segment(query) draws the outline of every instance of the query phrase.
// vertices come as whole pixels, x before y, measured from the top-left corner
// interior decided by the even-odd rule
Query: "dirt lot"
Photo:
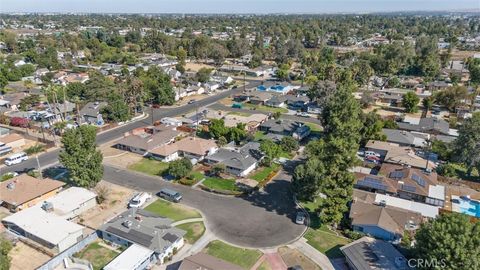
[[[111,143],[100,146],[100,149],[104,156],[104,163],[109,165],[113,165],[117,167],[127,168],[131,164],[139,162],[143,157],[140,155],[126,151],[121,150],[111,147],[115,143]]]
[[[308,258],[300,252],[295,249],[291,249],[287,247],[282,247],[278,249],[278,252],[284,261],[287,266],[290,267],[295,265],[299,265],[305,270],[321,270],[321,268]]]
[[[34,269],[40,266],[44,263],[48,261],[50,257],[44,254],[21,242],[17,242],[16,246],[10,251],[9,255],[11,258],[11,265],[10,270],[23,270]]]
[[[213,69],[216,67],[209,65],[203,64],[191,62],[185,64],[185,70],[190,71],[194,71],[196,72],[202,68],[208,68]]]
[[[120,186],[103,181],[98,184],[104,186],[109,190],[109,194],[106,201],[82,214],[79,219],[83,224],[94,228],[98,228],[104,223],[115,216],[126,210],[126,206],[129,199],[133,196],[134,192],[133,190]]]

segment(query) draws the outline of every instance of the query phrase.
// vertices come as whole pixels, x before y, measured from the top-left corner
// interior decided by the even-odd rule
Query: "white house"
[[[154,251],[139,245],[134,244],[129,247],[103,268],[105,270],[118,270],[122,269],[129,270],[142,270],[147,269],[155,261],[155,257],[153,255]]]
[[[94,193],[86,189],[78,187],[72,187],[67,189],[44,201],[43,207],[49,207],[56,215],[65,219],[70,220],[78,216],[84,212],[96,206],[97,204],[96,199],[97,195]]]

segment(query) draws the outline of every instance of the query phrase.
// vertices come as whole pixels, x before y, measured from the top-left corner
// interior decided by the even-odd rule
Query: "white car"
[[[310,116],[308,113],[304,112],[297,112],[296,115],[301,117],[305,117],[309,118]]]
[[[14,154],[6,158],[4,164],[5,162],[5,165],[9,166],[21,163],[22,162],[28,160],[28,157],[26,153],[24,152],[20,152],[16,154]]]
[[[146,202],[152,198],[152,195],[148,193],[144,192],[143,193],[139,193],[134,196],[129,202],[128,207],[130,208],[134,208],[134,207],[138,208],[145,204]]]
[[[381,155],[373,151],[366,151],[365,153],[365,157],[374,156],[380,158],[381,156]]]

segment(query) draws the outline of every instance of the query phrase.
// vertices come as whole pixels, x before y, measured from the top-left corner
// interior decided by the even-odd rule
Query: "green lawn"
[[[207,177],[205,181],[202,182],[203,185],[211,189],[222,191],[220,190],[231,191],[237,191],[238,189],[235,184],[235,180],[233,179],[226,179],[211,177]]]
[[[263,181],[270,173],[278,169],[279,165],[277,164],[272,164],[272,166],[263,168],[254,173],[250,178],[259,182]]]
[[[266,135],[264,132],[260,131],[256,131],[254,135],[254,139],[255,141],[259,141],[263,139]]]
[[[100,270],[112,260],[120,253],[115,251],[114,251],[102,246],[97,242],[93,242],[85,248],[79,252],[73,255],[75,257],[87,260],[92,264],[94,270]]]
[[[330,258],[337,258],[343,256],[339,248],[344,245],[350,243],[350,240],[336,235],[327,228],[325,226],[321,226],[321,227],[317,229],[309,228],[304,236],[307,240],[307,243]]]
[[[467,169],[464,164],[459,163],[455,163],[451,162],[453,163],[449,163],[455,170],[456,177],[460,179],[472,181],[480,181],[480,171],[479,173],[475,167],[472,171],[472,172],[471,176],[468,176],[467,173]]]
[[[129,169],[140,172],[152,175],[161,175],[168,167],[168,163],[163,162],[152,159],[147,158],[143,158],[142,160],[127,167],[129,168]]]
[[[288,109],[284,108],[280,108],[272,107],[261,105],[256,105],[248,103],[243,103],[244,108],[248,108],[250,109],[255,108],[260,111],[264,111],[273,113],[278,112],[283,113],[287,113],[288,111]]]
[[[172,219],[173,221],[177,221],[192,218],[197,218],[202,216],[195,210],[188,208],[179,204],[176,204],[162,200],[163,199],[158,199],[146,207],[145,210],[149,211],[168,218]]]
[[[202,174],[203,173],[196,171],[194,171],[190,173],[190,176],[197,182],[203,179],[204,178],[206,177]]]
[[[304,123],[308,126],[309,126],[312,132],[322,132],[323,130],[323,129],[320,125],[312,123],[306,122],[308,123]]]
[[[210,242],[204,251],[210,255],[226,261],[237,265],[245,269],[250,269],[258,260],[262,255],[261,251],[255,250],[245,249],[231,246],[221,241],[216,240],[211,242]]]
[[[184,237],[187,242],[187,243],[192,244],[196,242],[204,233],[205,231],[205,227],[203,223],[204,222],[194,222],[190,223],[182,224],[175,227],[186,231],[186,235]]]

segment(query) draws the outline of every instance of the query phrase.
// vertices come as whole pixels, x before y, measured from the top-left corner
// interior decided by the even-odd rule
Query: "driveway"
[[[296,211],[289,189],[290,176],[281,172],[271,183],[266,186],[263,192],[258,192],[248,196],[239,197],[221,196],[180,185],[171,184],[159,178],[113,167],[105,166],[104,178],[106,181],[144,191],[155,193],[166,186],[181,192],[183,196],[182,203],[201,211],[206,220],[207,227],[217,237],[227,242],[240,246],[256,248],[267,248],[287,244],[297,239],[305,231],[305,226],[293,223]]]

